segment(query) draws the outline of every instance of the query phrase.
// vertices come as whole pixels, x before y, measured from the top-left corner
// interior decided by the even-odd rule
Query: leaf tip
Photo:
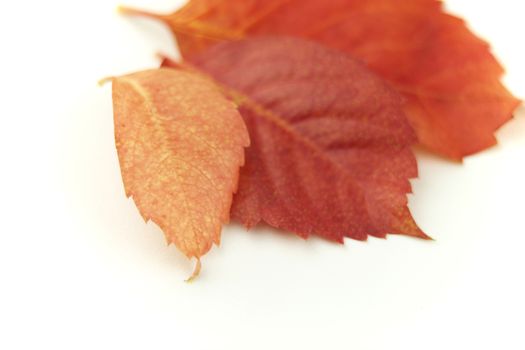
[[[424,233],[423,232],[423,236],[419,237],[425,240],[431,241],[435,242],[437,240],[433,238],[434,237],[429,236]]]
[[[423,232],[422,230],[418,229],[416,233],[413,236],[413,237],[418,238],[429,241],[434,241],[436,240],[432,237]]]

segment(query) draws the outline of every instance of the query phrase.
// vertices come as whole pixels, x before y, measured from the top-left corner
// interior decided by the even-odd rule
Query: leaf
[[[399,96],[377,77],[349,56],[302,39],[277,37],[260,37],[241,41],[219,44],[192,60],[193,65],[223,84],[225,93],[237,102],[250,134],[251,146],[246,149],[246,164],[241,170],[239,189],[232,206],[232,217],[251,227],[263,221],[273,226],[294,232],[305,238],[313,233],[342,243],[344,236],[362,240],[369,235],[384,237],[388,233],[399,233],[428,238],[416,225],[407,207],[406,193],[410,191],[409,178],[417,176],[417,167],[411,148],[416,138],[402,111]],[[178,63],[165,61],[163,65],[179,67]]]
[[[200,257],[210,249],[213,243],[219,244],[221,225],[228,222],[232,196],[237,187],[239,170],[244,161],[243,147],[249,146],[249,138],[244,122],[233,104],[224,97],[213,83],[203,77],[191,73],[169,69],[160,69],[140,72],[113,79],[113,96],[116,144],[126,195],[133,198],[143,218],[154,222],[164,231],[168,243],[174,243],[188,258],[195,257],[198,261],[193,278],[200,268]]]
[[[417,133],[420,143],[439,154],[458,160],[495,144],[494,131],[511,118],[513,112],[520,102],[510,94],[500,82],[503,69],[490,53],[488,45],[470,32],[462,20],[444,13],[441,2],[433,0],[257,0],[238,1],[218,0],[191,0],[186,6],[171,15],[162,16],[123,8],[124,12],[151,16],[167,23],[175,33],[182,53],[186,58],[199,52],[220,40],[241,38],[248,35],[281,34],[305,37],[344,51],[360,59],[404,95],[406,101],[404,109]]]

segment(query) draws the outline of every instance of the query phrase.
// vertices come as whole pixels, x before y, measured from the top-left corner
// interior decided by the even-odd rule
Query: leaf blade
[[[202,51],[221,40],[236,40],[241,37],[273,34],[305,37],[349,53],[362,60],[374,71],[393,85],[406,98],[405,111],[423,146],[437,153],[456,160],[483,150],[496,144],[494,132],[512,118],[513,112],[521,103],[499,82],[504,70],[490,52],[488,44],[470,32],[463,21],[444,12],[441,2],[432,0],[412,0],[400,2],[391,0],[331,0],[327,1],[307,0],[253,0],[240,3],[226,0],[192,0],[175,14],[160,17],[174,32],[183,56],[188,58]]]
[[[219,244],[222,224],[228,222],[232,196],[237,187],[239,167],[244,163],[243,149],[250,143],[246,128],[234,105],[225,99],[211,82],[202,77],[187,72],[160,69],[141,72],[113,79],[113,92],[116,144],[126,195],[133,198],[143,218],[154,222],[164,231],[168,243],[173,243],[188,257],[194,257],[198,259],[210,249],[213,243]]]
[[[210,75],[226,88],[233,100],[240,101],[240,110],[249,130],[252,144],[246,151],[246,164],[241,170],[240,184],[232,208],[232,216],[250,227],[262,221],[276,227],[292,231],[304,238],[313,233],[341,243],[345,236],[361,240],[370,235],[384,237],[388,232],[403,233],[424,238],[429,238],[417,227],[406,206],[406,193],[410,191],[409,178],[417,176],[417,166],[410,148],[415,141],[415,134],[407,122],[401,108],[399,96],[359,63],[343,54],[301,39],[287,38],[260,37],[215,46],[202,55],[192,59],[192,64]],[[365,188],[379,185],[382,190],[375,192]],[[179,64],[165,61],[163,65],[179,67]],[[385,199],[380,199],[386,191],[391,195]]]

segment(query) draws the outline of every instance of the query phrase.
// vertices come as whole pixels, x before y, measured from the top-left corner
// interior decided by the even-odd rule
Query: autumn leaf
[[[277,37],[261,37],[220,44],[191,60],[193,66],[210,75],[223,86],[223,91],[240,105],[240,110],[250,133],[251,145],[246,151],[246,164],[241,170],[239,189],[232,206],[232,217],[251,227],[263,221],[273,226],[294,232],[305,238],[313,233],[342,243],[344,236],[362,240],[369,235],[384,237],[388,233],[398,233],[427,238],[414,222],[407,207],[406,193],[410,191],[409,178],[417,176],[417,167],[411,148],[416,138],[402,111],[400,97],[381,80],[353,59],[342,53],[302,39]],[[163,65],[179,67],[178,63],[165,61]]]
[[[242,1],[220,0],[192,0],[175,14],[162,16],[124,8],[125,13],[148,15],[166,22],[176,35],[181,52],[187,58],[222,40],[236,40],[250,35],[281,34],[305,37],[344,51],[362,60],[374,71],[387,81],[405,97],[404,109],[419,138],[421,144],[438,153],[457,160],[496,144],[494,131],[511,118],[513,112],[520,102],[510,94],[500,82],[503,69],[491,54],[488,45],[470,32],[461,19],[444,13],[441,2],[433,0],[250,0]]]
[[[193,277],[198,274],[200,267],[200,257],[210,249],[213,243],[220,244],[221,225],[228,222],[232,196],[237,187],[239,170],[244,161],[244,147],[248,146],[249,140],[245,125],[235,106],[222,95],[214,84],[205,78],[195,74],[171,69],[159,69],[140,72],[112,79],[115,129],[115,138],[126,195],[133,198],[143,218],[154,222],[164,231],[168,243],[174,243],[188,258],[195,257],[198,262]]]

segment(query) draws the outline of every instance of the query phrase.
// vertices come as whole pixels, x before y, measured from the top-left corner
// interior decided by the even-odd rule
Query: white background
[[[157,66],[155,51],[176,54],[167,29],[151,21],[119,17],[115,10],[119,0],[68,1],[51,0],[6,2],[1,6],[0,105],[0,349],[368,349],[524,349],[525,286],[523,269],[525,265],[525,112],[522,106],[515,119],[497,133],[501,145],[456,165],[418,151],[421,177],[415,181],[410,206],[420,226],[437,240],[431,243],[398,236],[361,242],[347,240],[344,247],[313,238],[307,241],[267,229],[246,230],[235,225],[224,228],[221,248],[214,248],[203,260],[203,272],[195,284],[183,283],[194,267],[173,247],[167,247],[159,228],[143,222],[131,201],[125,198],[114,147],[110,86],[96,87],[99,78]],[[507,68],[506,83],[517,96],[525,98],[524,6],[517,0],[481,1],[449,0],[448,7],[468,20],[472,28],[492,43],[496,55]],[[167,11],[176,7],[176,0],[128,0],[126,4]]]

